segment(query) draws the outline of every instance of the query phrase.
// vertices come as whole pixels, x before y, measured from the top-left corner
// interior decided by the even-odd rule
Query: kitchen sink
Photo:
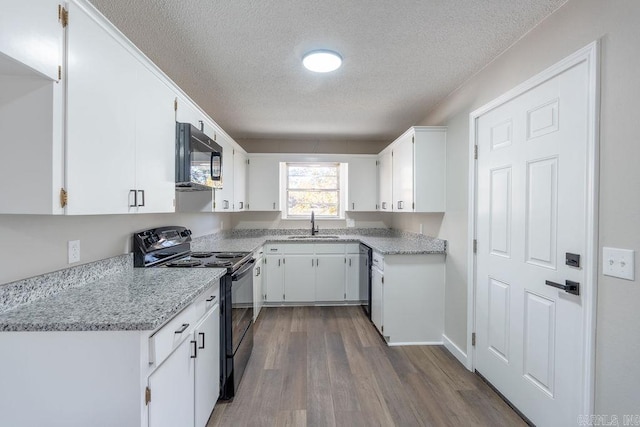
[[[317,235],[313,236],[309,235],[303,235],[299,236],[289,236],[288,239],[297,239],[295,240],[302,239],[339,239],[339,236],[331,235]]]

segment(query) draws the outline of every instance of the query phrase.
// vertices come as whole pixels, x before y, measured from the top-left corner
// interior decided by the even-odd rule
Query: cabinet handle
[[[261,272],[260,270],[260,266],[257,266],[256,269],[256,276],[260,276]]]
[[[314,265],[314,261],[312,258],[311,262],[312,260],[312,268]]]
[[[244,202],[239,202],[239,210],[243,210],[244,206]]]
[[[398,201],[397,204],[397,209],[400,210],[404,209],[404,202],[402,201]]]
[[[382,209],[385,210],[387,209],[387,202],[382,202]]]
[[[273,202],[273,210],[277,209],[276,208],[276,204],[277,203]]]
[[[197,342],[193,340],[189,342],[193,345],[192,349],[193,351],[191,356],[190,357],[190,358],[195,359],[197,356]]]
[[[131,189],[129,193],[129,200],[131,200],[131,194],[132,192],[134,196],[133,200],[133,204],[129,204],[129,207],[136,207],[137,205],[137,193],[135,189]]]
[[[278,264],[279,268],[281,265],[281,261],[282,260],[278,259]]]
[[[201,332],[198,334],[202,339],[201,345],[197,348],[200,349],[204,349],[205,347],[205,333],[203,332]]]
[[[223,209],[229,209],[229,201],[227,200],[223,200]]]
[[[141,194],[141,198],[142,202],[136,206],[143,207],[145,206],[145,190],[138,190],[137,192]]]
[[[189,327],[189,323],[184,323],[179,329],[174,332],[176,334],[181,334]]]
[[[319,259],[316,259],[316,267],[320,266],[319,265]]]
[[[352,210],[355,210],[355,203],[352,202]]]
[[[205,302],[211,302],[215,300],[216,298],[215,296],[211,296],[205,300],[207,301]]]
[[[352,260],[350,257],[349,259],[349,264],[350,268],[352,264]]]

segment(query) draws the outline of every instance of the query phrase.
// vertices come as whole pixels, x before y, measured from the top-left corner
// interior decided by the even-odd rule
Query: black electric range
[[[227,272],[220,280],[220,313],[221,317],[220,346],[221,350],[220,361],[221,374],[220,385],[220,398],[227,400],[233,398],[251,354],[253,345],[253,265],[255,261],[251,252],[191,252],[191,230],[180,226],[168,226],[141,231],[133,235],[134,266],[146,268],[156,267],[167,268],[226,268]]]

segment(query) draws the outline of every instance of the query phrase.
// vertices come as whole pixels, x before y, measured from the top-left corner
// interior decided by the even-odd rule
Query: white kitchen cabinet
[[[336,301],[344,301],[346,298],[345,256],[344,254],[316,254],[315,271],[315,297],[314,301],[325,301],[329,302]]]
[[[378,210],[385,212],[393,212],[392,187],[392,153],[390,149],[386,149],[378,156]]]
[[[444,254],[414,255],[381,255],[374,252],[373,257],[371,303],[371,319],[389,345],[427,344],[441,344],[444,330]]]
[[[181,94],[176,94],[174,101],[175,115],[175,121],[182,123],[189,123],[201,130],[206,119],[204,115],[195,104]],[[205,131],[212,139],[214,137],[208,134],[206,128]]]
[[[282,255],[278,254],[272,255],[267,252],[265,255],[265,283],[263,283],[263,287],[265,290],[265,302],[282,302],[284,295],[284,268]]]
[[[276,211],[280,209],[279,203],[280,197],[280,176],[279,163],[278,159],[273,157],[255,156],[250,155],[248,161],[248,205],[247,209],[253,211]]]
[[[174,210],[174,198],[169,183],[174,182],[175,132],[173,105],[174,96],[169,86],[143,64],[123,39],[114,36],[113,30],[79,4],[71,1],[68,14],[74,19],[67,29],[68,64],[67,68],[66,185],[68,196],[67,214],[100,214],[170,212]]]
[[[353,157],[348,160],[348,198],[346,210],[354,212],[373,211],[377,209],[378,192],[377,185],[377,166],[375,157]]]
[[[361,254],[360,245],[358,244],[347,244],[346,265],[346,284],[345,299],[348,301],[360,301],[367,298],[361,298],[360,293],[360,278],[363,273],[366,256],[363,258]]]
[[[233,152],[234,166],[234,180],[233,184],[234,192],[234,211],[239,212],[247,210],[247,200],[246,196],[247,184],[247,157],[245,153],[235,148]]]
[[[196,342],[193,338],[193,334],[189,334],[186,338],[178,347],[148,378],[148,389],[153,391],[148,407],[148,427],[166,427],[194,425],[194,384],[195,362],[194,356]]]
[[[383,272],[376,268],[372,268],[372,274],[371,303],[371,320],[380,333],[384,335],[383,320],[383,298],[384,276]]]
[[[412,127],[390,145],[392,156],[392,188],[393,212],[444,212],[445,204],[446,127]]]
[[[220,385],[220,317],[219,304],[215,304],[213,307],[195,329],[194,336],[197,347],[195,362],[194,383],[195,387],[194,398],[194,414],[196,427],[205,427],[210,416],[219,397]]]
[[[23,1],[3,2],[0,17],[0,27],[2,31],[2,37],[0,37],[0,74],[14,74],[18,68],[8,57],[24,65],[51,80],[58,80],[58,67],[63,66],[63,36],[64,32],[59,0],[41,0],[39,1]]]
[[[413,147],[413,134],[406,134],[398,140],[392,150],[392,190],[393,210],[397,212],[408,211],[413,213],[414,207],[413,193],[414,187]]]
[[[253,268],[254,306],[254,322],[256,321],[264,304],[265,292],[263,287],[264,285],[263,275],[264,267],[264,252],[262,247],[261,247],[253,253],[256,261]]]
[[[316,257],[314,253],[308,254],[287,254],[284,259],[284,300],[288,302],[312,302],[316,301],[316,282],[315,271]],[[313,250],[313,245],[309,245],[312,252]]]
[[[226,137],[220,135],[216,135],[216,142],[223,148],[222,159],[222,188],[215,188],[213,191],[213,212],[233,212],[234,194],[234,148],[232,143],[226,139]],[[206,128],[204,133],[207,133]]]

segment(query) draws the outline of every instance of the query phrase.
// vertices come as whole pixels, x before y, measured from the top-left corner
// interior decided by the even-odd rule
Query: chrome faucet
[[[311,235],[313,236],[318,233],[318,226],[315,225],[315,218],[314,211],[312,211],[311,214]]]

